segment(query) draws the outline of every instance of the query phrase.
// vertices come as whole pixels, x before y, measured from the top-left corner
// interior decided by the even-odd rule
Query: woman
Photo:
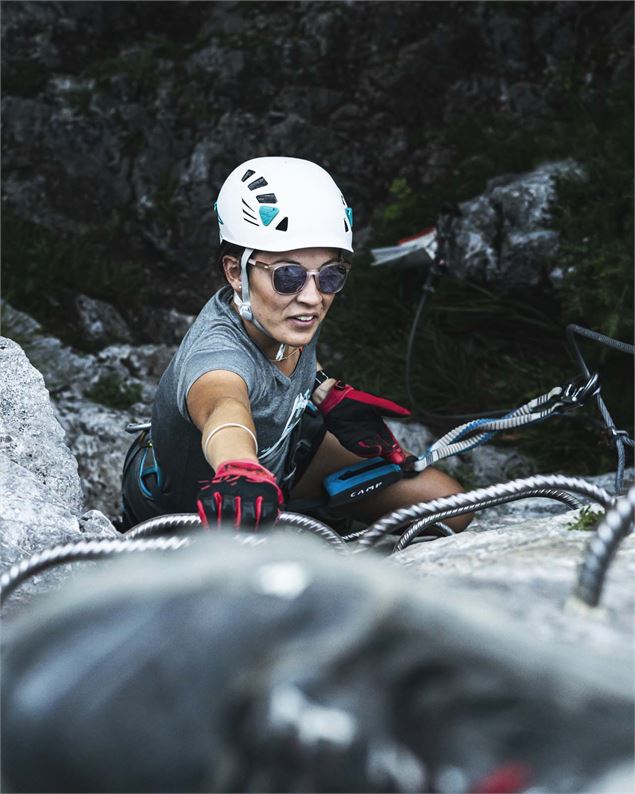
[[[318,498],[325,475],[361,460],[378,456],[407,468],[408,458],[380,416],[406,416],[410,412],[390,401],[351,388],[323,372],[315,354],[319,330],[337,294],[346,284],[352,252],[352,212],[330,175],[315,163],[295,158],[263,157],[244,162],[227,177],[214,206],[220,231],[219,266],[227,282],[202,309],[160,381],[153,410],[151,432],[144,433],[133,443],[125,462],[123,484],[123,529],[155,515],[198,510],[203,523],[256,529],[274,520],[287,500]],[[420,474],[411,473],[342,511],[368,522],[402,506],[462,491],[457,481],[430,467]],[[447,523],[462,530],[469,519],[461,516]]]

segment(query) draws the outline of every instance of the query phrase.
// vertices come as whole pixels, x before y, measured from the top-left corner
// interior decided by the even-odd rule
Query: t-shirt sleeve
[[[247,387],[248,392],[251,402],[255,399],[255,392],[258,386],[253,364],[248,355],[242,350],[227,348],[220,350],[216,349],[208,350],[204,349],[192,351],[181,365],[177,384],[177,402],[180,413],[184,418],[189,419],[186,402],[189,391],[195,381],[207,372],[222,370],[233,372],[243,379]]]

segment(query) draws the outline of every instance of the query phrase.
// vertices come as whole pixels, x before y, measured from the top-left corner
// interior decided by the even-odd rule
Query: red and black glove
[[[216,471],[213,479],[202,486],[197,498],[197,508],[203,526],[211,526],[232,525],[236,528],[259,529],[263,524],[274,523],[283,504],[283,495],[273,474],[260,464],[250,460],[232,460],[221,464]]]
[[[323,416],[326,427],[347,449],[361,457],[368,458],[379,456],[392,463],[402,465],[406,459],[406,454],[381,417],[383,415],[393,417],[405,417],[410,415],[410,411],[389,400],[356,389],[338,380],[331,388],[319,406],[319,410]]]

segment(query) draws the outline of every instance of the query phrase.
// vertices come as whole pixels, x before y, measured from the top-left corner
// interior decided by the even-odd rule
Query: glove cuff
[[[278,506],[282,506],[284,498],[275,476],[272,472],[258,462],[248,459],[236,459],[223,462],[216,470],[212,482],[232,477],[242,477],[251,482],[264,483],[269,483],[274,487],[277,493]]]
[[[231,474],[249,475],[255,473],[259,473],[270,478],[275,482],[275,476],[268,469],[258,462],[248,459],[232,459],[220,464],[215,471],[215,477],[224,476]]]

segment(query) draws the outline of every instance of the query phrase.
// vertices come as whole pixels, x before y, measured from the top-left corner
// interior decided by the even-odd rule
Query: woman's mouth
[[[300,314],[288,318],[288,321],[297,328],[306,329],[311,327],[317,322],[318,318],[316,314]]]

